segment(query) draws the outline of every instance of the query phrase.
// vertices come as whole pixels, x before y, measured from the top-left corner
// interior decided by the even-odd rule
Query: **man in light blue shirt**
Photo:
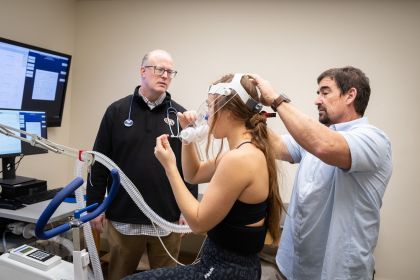
[[[278,159],[300,164],[297,173],[276,260],[282,276],[289,280],[346,279],[373,279],[374,259],[373,254],[378,238],[382,199],[392,172],[391,146],[388,138],[383,131],[369,124],[367,118],[363,116],[369,100],[370,92],[369,80],[362,71],[353,67],[328,69],[317,78],[319,87],[315,103],[319,112],[319,123],[307,117],[290,104],[290,99],[284,95],[278,95],[268,82],[253,74],[253,76],[261,93],[262,102],[277,112],[291,135],[278,136],[272,133]]]

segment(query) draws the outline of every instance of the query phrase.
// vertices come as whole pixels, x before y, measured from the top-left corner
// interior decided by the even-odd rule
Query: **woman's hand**
[[[156,138],[156,145],[154,149],[154,153],[156,157],[157,158],[164,168],[166,170],[171,167],[176,165],[176,159],[174,154],[169,143],[167,134],[164,134]]]
[[[194,124],[194,123],[197,119],[197,112],[190,110],[192,111],[186,111],[182,113],[180,112],[177,113],[177,115],[180,125],[182,128],[183,129],[189,126],[190,125]]]

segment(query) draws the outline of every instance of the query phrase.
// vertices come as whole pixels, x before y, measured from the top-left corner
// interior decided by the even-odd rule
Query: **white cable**
[[[6,228],[3,232],[2,239],[3,249],[3,253],[6,253],[7,252],[7,248],[6,235],[7,231]]]
[[[157,236],[161,244],[169,257],[178,264],[182,266],[183,266],[187,265],[180,262],[172,256],[170,252],[169,252],[164,244],[162,238],[161,240],[161,236],[157,235],[159,236]],[[205,238],[199,250],[195,259],[191,264],[195,264],[199,262],[201,259],[199,257],[205,241],[207,239]],[[154,223],[152,221],[152,224],[156,232],[157,232],[157,229]]]

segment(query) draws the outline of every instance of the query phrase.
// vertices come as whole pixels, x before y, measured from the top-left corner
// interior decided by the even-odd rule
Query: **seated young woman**
[[[176,167],[176,159],[168,142],[168,135],[159,136],[156,141],[155,154],[165,170],[180,209],[193,232],[198,233],[207,233],[207,238],[204,245],[201,260],[195,264],[170,268],[162,268],[139,273],[129,276],[123,279],[260,279],[261,269],[258,253],[262,248],[268,230],[275,243],[278,241],[282,206],[279,190],[276,164],[266,122],[266,116],[260,112],[261,108],[259,102],[258,91],[248,76],[239,74],[230,74],[224,76],[210,86],[207,100],[209,133],[207,151],[212,138],[227,140],[229,151],[222,153],[223,144],[215,158],[204,161],[199,160],[195,144],[184,144],[182,148],[182,163],[184,179],[191,183],[209,183],[201,201],[197,200],[187,189]],[[187,111],[182,114],[178,113],[180,123],[183,128],[196,120],[197,116],[193,111]]]

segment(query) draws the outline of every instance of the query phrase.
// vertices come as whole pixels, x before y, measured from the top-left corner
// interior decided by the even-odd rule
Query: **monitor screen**
[[[29,155],[47,153],[46,150],[33,146],[30,144],[10,136],[5,135],[0,133],[0,158],[2,158],[2,165],[3,179],[8,180],[15,180],[15,157],[21,155]],[[29,133],[35,134],[44,138],[47,138],[47,133],[46,116],[45,112],[14,110],[6,110],[0,109],[0,123]],[[13,132],[17,135],[32,140],[30,136],[17,132]]]
[[[46,116],[47,126],[52,127],[61,126],[62,117],[71,61],[71,56],[66,54],[29,45],[13,41],[0,37],[0,108],[5,109],[13,109],[33,111],[42,111],[46,112]]]

